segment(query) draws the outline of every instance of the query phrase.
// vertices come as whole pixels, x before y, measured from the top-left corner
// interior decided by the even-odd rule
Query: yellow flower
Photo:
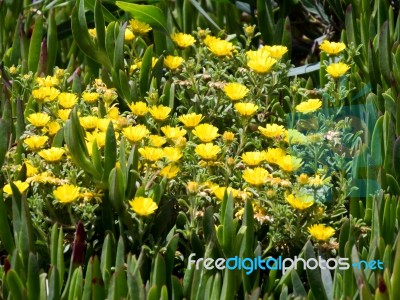
[[[324,226],[323,224],[315,224],[309,227],[308,226],[308,231],[311,235],[313,237],[318,240],[322,241],[326,241],[330,239],[335,233],[335,231],[332,227],[328,226]]]
[[[140,21],[135,19],[131,19],[130,22],[130,28],[133,33],[134,34],[139,35],[143,35],[147,33],[148,31],[152,30],[152,27],[146,23]]]
[[[214,160],[217,158],[217,154],[221,151],[221,148],[218,146],[211,143],[207,143],[205,144],[201,144],[196,146],[195,149],[196,154],[198,154],[202,159],[207,160]]]
[[[287,155],[283,157],[278,161],[278,166],[284,171],[291,172],[295,171],[301,167],[303,163],[302,160],[302,159],[289,155]]]
[[[105,132],[107,131],[108,127],[110,122],[113,122],[109,119],[103,118],[97,120],[97,127],[100,131]]]
[[[19,180],[18,181],[14,181],[13,183],[17,188],[21,194],[29,188],[29,184],[27,182],[23,182]],[[6,184],[3,189],[5,193],[9,194],[7,195],[12,195],[12,191],[11,186],[10,184]]]
[[[267,124],[265,128],[260,126],[259,125],[258,129],[265,137],[272,138],[276,138],[280,137],[285,134],[285,129],[282,125],[274,124]]]
[[[296,106],[296,111],[306,114],[313,112],[319,109],[322,105],[322,101],[318,99],[308,99],[310,100],[301,103]]]
[[[98,118],[95,116],[88,115],[90,116],[80,117],[79,119],[80,125],[87,130],[95,129],[97,126],[97,125]]]
[[[58,81],[57,77],[51,76],[46,76],[45,78],[43,77],[37,77],[35,80],[37,84],[41,87],[53,87],[58,85],[59,83],[59,79]]]
[[[324,40],[324,42],[320,45],[320,49],[328,54],[332,55],[336,55],[343,51],[346,47],[346,46],[344,43],[340,42],[329,42],[328,40]]]
[[[315,176],[310,178],[309,180],[309,184],[315,188],[318,188],[324,185],[329,183],[331,179],[331,177],[323,178],[322,179],[320,175],[315,175]]]
[[[196,194],[198,191],[198,183],[194,181],[189,181],[186,186],[189,193],[192,194]]]
[[[228,98],[233,101],[241,100],[242,99],[248,94],[249,90],[247,87],[239,83],[227,83],[224,88],[224,92]]]
[[[33,166],[30,161],[25,161],[24,163],[26,167],[26,175],[27,177],[31,177],[37,174],[40,171],[35,167]]]
[[[55,135],[60,129],[61,127],[56,121],[52,121],[54,122],[50,122],[47,126],[47,128],[46,132],[51,136]]]
[[[153,118],[158,121],[162,121],[167,119],[171,111],[171,108],[166,106],[160,105],[158,106],[153,106],[149,108],[149,111]]]
[[[56,199],[61,203],[69,203],[74,201],[79,198],[80,194],[79,191],[80,190],[77,186],[70,184],[65,184],[67,185],[62,185],[56,188],[53,193]]]
[[[233,198],[237,198],[239,193],[239,191],[230,187],[220,187],[218,186],[212,189],[212,190],[214,194],[218,200],[223,201],[224,195],[225,195],[225,191],[227,191],[228,197],[231,192],[233,197]]]
[[[99,93],[95,92],[83,92],[81,96],[85,102],[89,103],[90,104],[96,102],[99,98],[100,97]]]
[[[226,131],[224,132],[222,137],[225,142],[230,143],[234,141],[235,137],[234,133],[233,133],[229,131]]]
[[[312,196],[310,195],[305,194],[303,195],[295,195],[291,194],[287,196],[286,197],[286,201],[294,208],[298,210],[302,210],[306,209],[314,204],[314,200]]]
[[[55,185],[66,184],[62,180],[55,177],[54,177],[52,173],[48,172],[42,172],[42,173],[34,175],[28,178],[27,179],[26,181],[30,183],[30,182],[34,182],[38,183]]]
[[[71,110],[72,109],[61,109],[57,111],[57,114],[59,118],[63,121],[66,121],[69,117]]]
[[[49,122],[50,120],[50,116],[45,113],[31,113],[27,118],[27,119],[30,123],[36,127],[42,127],[46,126]]]
[[[268,163],[273,164],[278,164],[278,161],[285,156],[286,156],[286,151],[280,148],[269,148],[265,153],[265,159]]]
[[[266,74],[271,70],[272,66],[276,63],[276,59],[272,58],[268,56],[264,55],[265,56],[260,56],[256,59],[251,59],[247,64],[248,68],[249,67],[255,72],[259,74]]]
[[[210,124],[206,123],[205,124],[201,124],[195,127],[194,131],[193,129],[193,134],[199,138],[203,143],[208,143],[212,141],[219,136],[218,132],[218,128]]]
[[[96,28],[91,28],[93,29],[88,29],[88,31],[89,35],[93,38],[96,38],[97,37],[97,33]]]
[[[102,98],[105,103],[109,104],[115,100],[116,100],[118,96],[117,92],[113,89],[106,89],[103,93]]]
[[[56,162],[60,160],[65,152],[65,150],[61,148],[55,147],[51,147],[50,149],[42,150],[38,152],[39,156],[40,156],[48,162]]]
[[[106,134],[106,132],[99,132],[96,130],[91,133],[87,132],[86,133],[86,139],[88,142],[88,150],[91,154],[92,148],[92,144],[96,139],[96,142],[97,146],[101,148],[105,146]]]
[[[239,102],[234,105],[234,107],[239,114],[243,117],[250,117],[254,115],[259,107],[256,105],[252,103]]]
[[[259,186],[265,183],[270,176],[269,172],[265,169],[260,167],[257,167],[253,169],[248,169],[244,170],[242,176],[246,182],[250,184],[255,186]]]
[[[173,140],[179,139],[185,135],[187,131],[186,130],[179,127],[172,127],[168,125],[166,126],[161,127],[161,130],[165,135],[168,139]]]
[[[156,135],[150,135],[149,138],[151,146],[156,147],[160,147],[166,143],[166,139],[163,137]]]
[[[124,40],[125,42],[129,42],[133,40],[135,37],[135,36],[131,30],[127,28],[125,30],[124,36]]]
[[[184,127],[191,128],[196,127],[201,121],[204,117],[203,118],[202,114],[191,113],[189,114],[181,115],[178,119],[186,126]]]
[[[48,138],[47,136],[39,136],[35,135],[25,139],[24,142],[29,148],[29,149],[34,151],[39,149],[43,147],[46,142],[47,142]]]
[[[139,142],[145,137],[149,134],[149,131],[145,125],[138,125],[134,126],[131,126],[127,127],[122,130],[123,135],[132,143],[136,143]]]
[[[253,152],[245,152],[242,156],[242,161],[247,165],[252,167],[257,166],[263,161],[265,160],[265,152],[263,151],[255,151]]]
[[[350,68],[350,66],[341,62],[337,63],[334,63],[330,65],[326,68],[327,73],[333,77],[334,78],[338,78],[344,75]]]
[[[163,149],[165,157],[167,158],[169,162],[176,162],[182,157],[182,153],[180,149],[175,147],[166,147]]]
[[[59,90],[53,87],[45,86],[44,86],[34,90],[32,92],[33,97],[35,100],[36,101],[41,103],[46,102],[50,102],[55,100],[59,94],[60,93]]]
[[[184,59],[183,58],[178,56],[173,56],[169,55],[165,57],[164,62],[164,66],[171,70],[175,70],[175,69],[179,68],[184,61]]]
[[[252,185],[257,186],[264,184],[270,176],[269,172],[267,170],[263,168],[257,167],[258,168],[244,170],[242,176],[244,180],[248,183]]]
[[[196,41],[194,37],[192,35],[183,33],[175,33],[171,35],[171,39],[176,43],[179,48],[186,48],[194,44]]]
[[[152,161],[154,162],[159,160],[164,157],[164,152],[162,149],[153,147],[147,147],[147,146],[143,148],[139,148],[139,152],[145,160]]]
[[[154,202],[152,198],[144,197],[135,197],[133,200],[129,201],[129,205],[130,204],[133,211],[137,214],[141,216],[147,216],[152,214],[157,210],[158,206],[155,201]]]
[[[177,176],[178,172],[180,171],[179,167],[170,164],[165,167],[160,171],[160,175],[167,178],[167,179],[171,179]]]
[[[260,49],[255,51],[254,50],[250,50],[246,52],[246,56],[249,61],[252,60],[258,60],[263,59],[269,57],[269,53],[268,52],[263,50],[263,48]]]
[[[307,143],[308,141],[306,136],[297,130],[295,129],[289,129],[284,133],[286,134],[285,141],[291,144],[297,144],[302,145]]]
[[[58,95],[59,104],[64,108],[71,108],[77,104],[78,98],[75,94],[71,93],[62,93]]]
[[[278,59],[282,58],[285,53],[287,53],[288,50],[286,46],[279,45],[275,45],[271,46],[267,45],[263,47],[262,50],[267,52],[269,56],[273,58]]]
[[[134,114],[138,116],[144,116],[147,112],[148,110],[147,105],[145,102],[139,101],[138,102],[132,103],[128,105],[132,112]]]
[[[302,173],[298,176],[297,180],[300,185],[307,185],[309,182],[309,178],[307,174],[303,173]]]
[[[231,57],[234,49],[234,47],[232,43],[225,40],[221,40],[221,39],[216,38],[212,41],[214,42],[209,42],[207,45],[209,50],[215,55],[218,57],[223,57],[227,56]]]

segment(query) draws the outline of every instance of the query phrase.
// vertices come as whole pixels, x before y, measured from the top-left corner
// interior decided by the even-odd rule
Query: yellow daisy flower
[[[304,210],[313,205],[314,204],[314,200],[312,196],[304,194],[305,195],[297,195],[291,194],[287,196],[286,197],[286,201],[294,208],[298,210]]]
[[[267,74],[271,69],[276,62],[276,59],[273,58],[268,56],[260,56],[256,59],[253,59],[248,61],[247,66],[249,67],[255,72],[259,74]]]
[[[137,215],[142,216],[147,216],[152,214],[157,210],[158,206],[155,201],[151,198],[147,197],[136,197],[128,203],[131,205],[131,208]]]
[[[81,126],[87,130],[91,130],[96,128],[97,127],[97,123],[98,119],[96,116],[89,115],[89,116],[80,117],[79,120]]]
[[[193,134],[199,138],[203,143],[208,143],[212,141],[218,137],[219,136],[218,132],[218,128],[210,124],[206,123],[205,124],[201,124],[195,127],[194,131],[193,129]]]
[[[244,170],[242,176],[245,181],[250,184],[255,186],[259,186],[265,183],[270,176],[269,172],[265,169],[260,167],[257,167],[253,169],[248,169]]]
[[[183,33],[175,33],[171,35],[171,39],[176,43],[178,47],[183,49],[189,47],[195,43],[196,41],[194,37],[192,35]]]
[[[81,96],[84,101],[90,104],[95,103],[100,97],[99,93],[95,92],[83,92]]]
[[[161,130],[168,139],[173,140],[179,139],[185,135],[187,131],[186,130],[179,127],[172,127],[168,125],[166,126],[161,127]]]
[[[343,51],[345,48],[346,50],[346,46],[344,43],[340,42],[329,42],[328,40],[324,40],[322,44],[319,47],[320,49],[330,55],[336,55]]]
[[[136,143],[139,142],[149,134],[149,131],[145,125],[138,124],[140,125],[125,127],[122,131],[123,135],[132,143]]]
[[[143,148],[139,148],[139,152],[144,159],[148,161],[152,161],[154,162],[159,160],[163,158],[164,156],[164,152],[161,148],[149,147],[147,146]]]
[[[139,101],[138,102],[132,103],[128,105],[134,115],[139,116],[143,116],[147,113],[148,109],[147,105],[145,102]]]
[[[164,62],[164,66],[169,69],[171,70],[175,70],[181,66],[184,61],[184,59],[183,58],[178,56],[173,56],[169,55],[165,57]]]
[[[38,88],[32,91],[32,95],[35,100],[36,101],[40,103],[46,102],[50,102],[55,100],[58,96],[60,92],[59,90],[53,87],[45,86]]]
[[[296,111],[306,114],[313,112],[319,109],[322,105],[322,101],[318,99],[308,99],[310,100],[301,103],[296,106]]]
[[[18,181],[14,181],[13,183],[17,188],[21,194],[26,191],[29,187],[29,184],[27,182],[23,182],[19,180]],[[12,195],[12,191],[11,186],[12,185],[8,184],[4,186],[3,191],[9,195]]]
[[[202,159],[207,161],[212,160],[216,160],[217,156],[217,155],[221,150],[222,149],[218,146],[211,143],[207,143],[205,144],[201,144],[196,146],[195,149],[195,153],[199,155]]]
[[[222,39],[215,38],[213,41],[208,43],[208,48],[212,53],[218,57],[227,57],[225,56],[231,57],[234,50],[234,47],[232,43],[225,40],[220,40]]]
[[[267,152],[266,150],[265,153],[265,159],[268,163],[273,164],[278,164],[278,160],[279,162],[285,155],[286,157],[286,151],[280,148],[268,148]]]
[[[242,99],[248,94],[249,90],[247,87],[239,83],[229,83],[225,85],[224,90],[225,95],[231,100],[234,101],[240,100]]]
[[[328,74],[334,78],[338,78],[344,75],[350,68],[350,66],[341,62],[337,62],[339,63],[334,63],[328,66],[327,66],[326,70]]]
[[[271,46],[267,45],[263,47],[262,50],[267,52],[270,57],[277,59],[281,59],[285,53],[286,54],[288,52],[288,48],[285,46],[279,45],[275,45]]]
[[[236,103],[234,106],[235,110],[243,117],[247,118],[252,116],[255,114],[259,107],[256,105],[252,103],[251,103],[239,102],[241,103]]]
[[[326,241],[330,239],[335,233],[335,231],[332,227],[323,225],[324,224],[315,224],[309,227],[308,226],[308,231],[312,237],[313,237],[318,240],[322,241]]]
[[[164,137],[156,135],[150,135],[149,138],[151,146],[156,147],[160,147],[165,144],[167,140]]]
[[[50,149],[42,150],[38,152],[39,156],[40,156],[48,162],[56,162],[60,160],[65,152],[65,150],[61,148],[55,147],[51,147]]]
[[[139,35],[143,35],[152,30],[152,27],[148,24],[135,19],[131,19],[129,23],[130,28],[133,34]]]
[[[166,106],[160,105],[158,106],[153,106],[149,108],[149,111],[153,118],[158,121],[163,121],[167,119],[171,111],[171,108]]]
[[[30,150],[35,151],[41,149],[44,145],[47,142],[48,138],[47,136],[40,136],[34,135],[36,136],[27,137],[29,138],[24,139],[24,143],[28,146]]]
[[[169,162],[175,162],[179,161],[180,157],[181,159],[183,155],[181,150],[179,149],[181,148],[173,147],[165,147],[163,150],[165,156]]]
[[[62,185],[56,188],[53,192],[54,195],[57,200],[61,203],[70,203],[74,201],[80,197],[80,192],[79,194],[80,189],[76,186],[71,184],[65,184],[67,185]]]
[[[282,136],[285,134],[285,130],[284,126],[276,124],[267,124],[265,128],[261,126],[258,127],[258,129],[265,137],[270,138],[277,138]]]
[[[303,163],[302,160],[302,159],[289,155],[287,155],[283,157],[278,161],[278,166],[284,171],[288,172],[292,172],[295,171],[301,167]]]
[[[59,103],[62,107],[67,109],[71,108],[77,104],[78,98],[75,94],[71,93],[60,93],[58,97],[58,101]]]
[[[50,121],[50,117],[48,114],[44,113],[31,113],[27,118],[27,119],[33,126],[38,127],[43,127],[47,125]]]
[[[177,175],[180,170],[181,169],[177,166],[172,164],[165,166],[160,172],[160,175],[167,178],[167,179],[171,179],[177,176]]]
[[[190,114],[181,115],[178,119],[186,126],[184,127],[191,128],[196,127],[201,121],[204,117],[200,114],[192,113],[188,113]]]
[[[243,153],[242,157],[242,161],[247,165],[251,167],[254,167],[260,165],[265,159],[265,152],[263,151],[256,151],[252,152],[247,152]]]

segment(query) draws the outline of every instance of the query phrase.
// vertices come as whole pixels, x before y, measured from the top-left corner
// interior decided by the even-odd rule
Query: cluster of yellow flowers
[[[282,202],[295,211],[307,212],[317,202],[310,193],[299,192],[304,187],[315,189],[329,183],[330,178],[302,174],[294,180],[296,172],[300,171],[305,162],[290,150],[290,145],[304,145],[310,142],[309,138],[296,129],[287,129],[277,122],[255,127],[253,135],[261,146],[248,152],[249,147],[236,140],[240,133],[235,124],[230,131],[217,127],[217,122],[193,108],[182,114],[156,100],[150,101],[150,96],[127,103],[130,111],[121,113],[116,103],[117,91],[108,87],[98,78],[80,94],[65,89],[63,73],[58,75],[36,78],[36,85],[32,92],[32,99],[38,103],[38,112],[32,112],[27,118],[29,125],[23,139],[29,158],[25,163],[28,178],[25,182],[13,181],[21,193],[26,192],[30,184],[54,184],[53,197],[61,203],[71,203],[79,199],[95,198],[97,194],[86,189],[70,178],[58,178],[54,166],[66,162],[73,166],[67,147],[53,144],[56,134],[62,130],[74,107],[78,107],[79,122],[83,130],[88,153],[91,157],[94,151],[101,153],[106,143],[106,133],[109,123],[113,126],[118,144],[124,138],[128,150],[133,146],[137,147],[140,157],[139,173],[152,179],[167,178],[185,184],[189,196],[211,195],[217,200],[223,200],[225,193],[232,193],[234,199],[245,200],[253,197],[254,211],[261,223],[269,220],[268,210],[257,197],[267,200],[282,198]],[[253,96],[254,86],[250,86],[242,77],[232,82],[223,82],[221,96],[225,95],[223,101],[232,107],[235,120],[240,120],[240,126],[258,122],[253,117],[264,108]],[[263,78],[279,68],[288,49],[284,45],[263,46],[257,51],[247,51],[244,57],[246,66],[255,78]],[[238,48],[230,41],[205,34],[200,42],[216,59],[232,58]],[[158,205],[150,196],[133,198],[129,203],[132,210],[137,216],[150,216],[158,209]],[[125,41],[130,42],[140,35],[144,35],[153,28],[133,18],[125,30]],[[185,58],[174,54],[164,57],[164,67],[174,74],[185,68]],[[321,99],[308,99],[295,106],[295,111],[304,114],[313,113],[322,107]],[[191,34],[175,33],[170,37],[180,50],[192,47],[197,41]],[[335,233],[332,228],[318,224],[309,228],[309,233],[319,240],[327,240]],[[333,63],[325,69],[334,79],[343,76],[350,67],[342,63]],[[344,44],[324,41],[320,49],[331,55],[336,55],[345,49]],[[131,66],[127,66],[132,76],[142,65],[138,57]],[[202,168],[203,177],[196,181],[191,173],[196,168]],[[235,205],[237,217],[243,213],[243,203]],[[225,183],[221,184],[222,167],[227,174]],[[7,194],[12,195],[11,186],[7,185],[4,190]],[[211,176],[213,168],[220,169],[215,177]],[[96,29],[88,31],[96,39]],[[154,57],[152,62],[153,68],[158,60]]]
[[[328,54],[328,55],[335,56],[339,54],[344,50],[346,49],[346,45],[343,43],[330,42],[326,40],[320,45],[320,49]],[[350,68],[350,66],[342,62],[336,62],[338,63],[333,63],[328,66],[327,65],[326,71],[329,75],[336,79],[344,75]]]

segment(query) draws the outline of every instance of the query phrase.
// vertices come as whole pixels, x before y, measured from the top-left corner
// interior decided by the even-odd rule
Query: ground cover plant
[[[397,103],[400,82],[398,41],[400,33],[398,9],[384,1],[354,1],[346,7],[339,1],[330,1],[328,5],[297,0],[292,9],[282,2],[204,2],[188,1],[143,3],[79,1],[1,2],[1,88],[0,150],[1,184],[0,198],[1,296],[10,299],[283,299],[398,299],[396,287],[400,275],[399,216],[399,109]],[[236,270],[208,268],[207,261],[233,258],[302,258],[336,262],[340,257],[349,259],[349,269],[302,268],[300,262],[290,270],[256,268],[249,263]],[[302,14],[308,18],[298,28],[315,20],[315,26],[301,35],[291,25]],[[371,260],[382,262],[383,267],[350,267]],[[200,261],[192,266],[190,257]]]

